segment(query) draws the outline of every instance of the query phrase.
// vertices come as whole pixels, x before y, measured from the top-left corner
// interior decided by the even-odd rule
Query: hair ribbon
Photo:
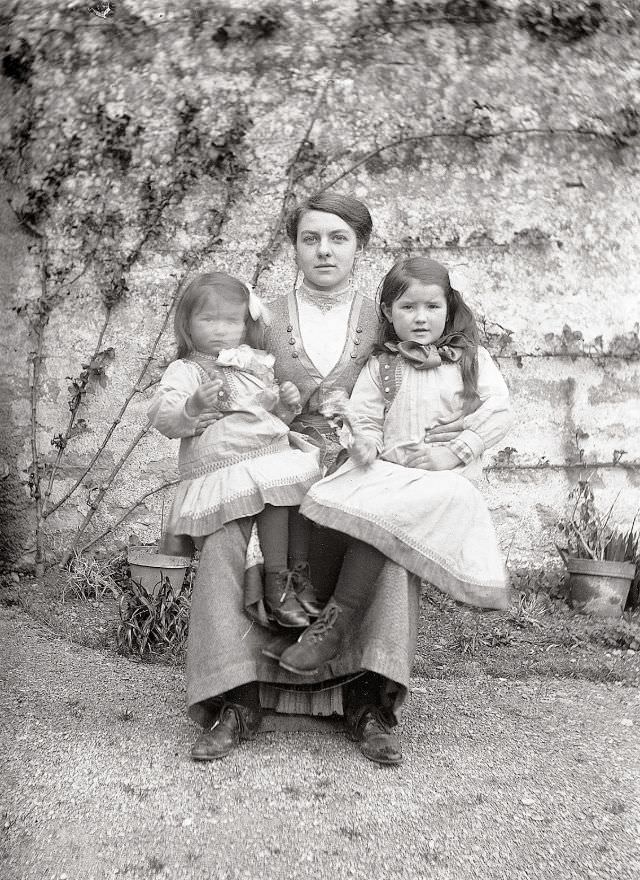
[[[249,315],[253,320],[257,321],[261,319],[265,325],[270,326],[271,318],[269,311],[264,305],[259,297],[254,292],[249,285],[246,285],[248,292],[249,290],[248,305]]]

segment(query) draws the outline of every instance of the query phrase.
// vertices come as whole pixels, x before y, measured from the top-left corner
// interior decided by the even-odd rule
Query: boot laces
[[[310,577],[309,563],[297,563],[291,570],[292,579],[293,583],[293,587],[296,593],[302,594],[309,590],[313,590],[313,586]]]
[[[218,716],[211,728],[213,730],[231,716],[234,719],[240,734],[245,734],[248,728],[243,706],[225,700],[221,705]]]
[[[337,604],[333,603],[326,606],[321,615],[304,633],[305,639],[321,640],[333,629],[342,610]]]
[[[289,598],[295,598],[296,590],[296,576],[295,572],[287,569],[278,574],[278,579],[282,587],[282,591],[279,602],[281,605]]]
[[[391,733],[391,726],[388,719],[385,714],[384,710],[377,706],[369,706],[366,711],[362,713],[361,718],[359,719],[357,727],[361,733],[374,731],[387,734]]]

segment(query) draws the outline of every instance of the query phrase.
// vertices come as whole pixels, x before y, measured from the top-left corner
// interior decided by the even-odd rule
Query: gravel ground
[[[381,768],[365,760],[338,727],[306,733],[265,732],[221,762],[201,765],[190,762],[187,751],[197,731],[184,716],[182,671],[143,664],[57,638],[20,610],[0,608],[2,791],[0,875],[4,880],[168,877],[211,880],[357,877],[372,880],[387,878],[509,878],[585,878],[635,880],[640,876],[640,693],[621,683],[547,678],[503,679],[482,675],[445,679],[416,678],[411,702],[401,728],[406,762],[399,768]]]

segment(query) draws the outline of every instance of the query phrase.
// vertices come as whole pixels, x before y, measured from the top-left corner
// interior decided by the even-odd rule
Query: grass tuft
[[[121,593],[118,583],[122,568],[126,562],[124,556],[101,559],[74,553],[65,573],[65,581],[62,592],[62,602],[66,600],[67,596],[85,601],[101,601],[107,596],[117,599]]]

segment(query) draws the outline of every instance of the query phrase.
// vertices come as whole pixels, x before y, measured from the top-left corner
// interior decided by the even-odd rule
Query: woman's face
[[[352,227],[337,215],[320,211],[312,210],[304,213],[300,219],[297,235],[296,246],[297,263],[304,276],[305,284],[309,289],[327,292],[338,291],[346,285],[350,276],[358,246],[356,234]]]

